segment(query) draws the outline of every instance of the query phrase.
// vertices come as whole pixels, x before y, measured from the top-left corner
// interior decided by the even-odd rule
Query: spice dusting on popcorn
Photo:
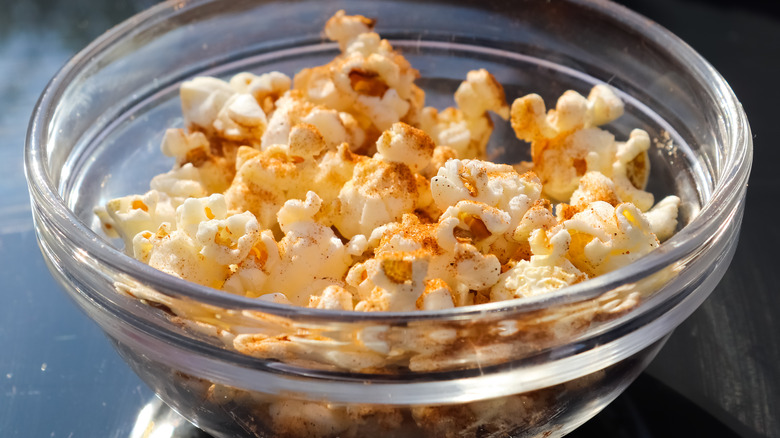
[[[549,112],[539,94],[527,94],[508,104],[502,85],[485,69],[470,70],[454,94],[455,106],[441,110],[425,106],[425,92],[414,83],[419,74],[404,57],[374,31],[375,20],[338,11],[325,25],[325,35],[339,46],[341,54],[327,64],[304,69],[291,78],[279,72],[237,74],[228,80],[200,76],[181,84],[180,95],[185,128],[165,131],[160,150],[176,162],[171,170],[151,179],[149,192],[115,199],[95,209],[107,235],[123,239],[126,253],[166,273],[228,293],[272,303],[349,312],[404,312],[445,309],[546,295],[629,264],[658,247],[676,231],[680,198],[671,195],[657,202],[645,188],[650,175],[649,134],[638,128],[621,140],[603,127],[623,115],[623,102],[608,85],[596,85],[587,96],[567,90]],[[591,300],[491,320],[413,321],[399,325],[367,325],[333,332],[262,312],[226,310],[163,295],[137,284],[119,282],[117,289],[165,310],[176,323],[242,354],[316,369],[384,374],[441,371],[490,366],[537,352],[576,336],[594,323],[615,318],[636,307],[642,298],[641,286],[626,284]],[[407,436],[410,429],[432,436],[501,436],[543,424],[558,415],[556,400],[562,392],[584,391],[605,374],[604,370],[554,387],[492,399],[447,406],[340,405],[233,388],[192,377],[185,381],[200,402],[247,422],[254,434],[266,427],[270,437]],[[485,160],[494,121],[510,124],[519,140],[529,143],[532,162],[501,164]]]
[[[653,195],[644,190],[649,176],[649,134],[637,128],[623,142],[601,127],[623,115],[623,102],[608,85],[595,85],[587,97],[569,89],[548,112],[541,97],[532,93],[507,104],[502,85],[485,69],[470,71],[455,93],[456,107],[440,110],[425,106],[425,92],[414,83],[419,74],[389,42],[373,32],[374,20],[339,12],[326,23],[325,36],[338,43],[342,53],[326,65],[304,69],[291,78],[277,71],[263,74],[239,73],[228,81],[202,76],[182,83],[180,95],[186,129],[169,129],[162,140],[162,153],[175,159],[173,170],[152,179],[150,192],[118,198],[95,210],[107,233],[123,238],[128,254],[164,272],[233,294],[312,308],[364,311],[403,311],[443,309],[545,294],[622,267],[646,254],[675,232],[679,199],[671,195],[654,205]],[[518,139],[530,143],[532,162],[514,166],[485,161],[486,147],[494,125],[489,113],[510,122]]]

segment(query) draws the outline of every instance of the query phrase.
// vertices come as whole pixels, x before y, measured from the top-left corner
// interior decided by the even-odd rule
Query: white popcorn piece
[[[278,244],[274,239],[273,234],[270,230],[263,230],[260,234],[258,240],[250,250],[246,258],[237,263],[229,266],[231,271],[222,287],[224,291],[253,298],[273,299],[273,301],[282,304],[289,304],[289,300],[285,296],[283,301],[273,293],[267,294],[265,285],[270,272],[275,269],[280,259]]]
[[[333,219],[333,223],[344,237],[349,238],[358,234],[369,235],[376,228],[388,223],[400,220],[403,214],[412,212],[416,206],[417,194],[417,182],[407,165],[396,163],[389,163],[373,158],[360,161],[356,165],[351,179],[345,183],[338,195],[339,206],[337,215]]]
[[[357,289],[359,301],[354,308],[358,311],[408,311],[417,309],[417,301],[425,291],[425,280],[428,270],[428,259],[424,257],[416,257],[413,253],[397,252],[385,252],[378,256],[353,266],[347,277],[348,283]]]
[[[437,263],[432,268],[432,277],[450,278],[452,283],[456,283],[463,289],[453,291],[460,294],[456,299],[459,306],[468,304],[463,295],[464,289],[477,291],[486,289],[494,285],[498,280],[501,269],[501,263],[494,254],[483,254],[472,245],[460,242],[455,248],[452,260],[448,263]],[[447,259],[439,259],[440,262]]]
[[[485,69],[468,71],[466,81],[462,82],[456,91],[454,97],[459,110],[463,112],[464,116],[468,118],[476,118],[484,116],[488,111],[492,111],[505,120],[509,119],[510,109],[506,101],[503,88],[499,82]]]
[[[293,127],[300,123],[305,123],[315,127],[329,149],[334,149],[342,143],[355,144],[362,143],[364,134],[357,122],[351,115],[306,101],[300,91],[294,90],[286,93],[276,101],[276,108],[269,120],[266,131],[262,135],[261,145],[264,150],[274,146],[287,144]]]
[[[534,230],[543,230],[548,231],[557,225],[557,221],[551,210],[551,203],[547,200],[543,199],[539,199],[528,209],[515,229],[513,237],[517,241],[523,243],[527,242]]]
[[[351,99],[352,108],[358,113],[366,116],[380,132],[390,128],[392,124],[400,121],[409,112],[411,105],[409,101],[401,96],[397,88],[393,88],[391,84],[401,87],[408,86],[402,82],[400,69],[391,58],[384,56],[369,56],[365,59],[354,47],[350,55],[334,74],[334,84],[336,88]]]
[[[556,231],[548,238],[547,233],[540,229],[532,231],[530,240],[532,255],[529,261],[521,260],[500,276],[496,285],[491,288],[490,295],[491,302],[539,295],[586,280],[588,276],[580,271],[565,257],[572,238],[566,230],[560,229]]]
[[[220,194],[214,194],[204,198],[189,198],[176,209],[176,221],[177,229],[181,230],[192,238],[196,237],[200,224],[214,219],[221,220],[226,218],[228,213],[226,200],[224,196]]]
[[[248,72],[243,72],[236,75],[231,78],[229,84],[237,93],[247,93],[253,96],[266,115],[270,113],[275,109],[275,103],[291,86],[291,79],[286,75],[277,71],[273,71],[257,76]]]
[[[226,103],[236,92],[228,83],[219,79],[211,77],[196,77],[191,80],[183,82],[180,87],[180,97],[182,105],[182,111],[184,118],[185,126],[189,127],[193,125],[202,129],[210,130],[220,111]]]
[[[110,222],[103,222],[110,224],[111,228],[123,239],[126,251],[130,251],[132,247],[132,241],[137,234],[146,231],[156,231],[162,223],[175,223],[175,207],[170,197],[156,190],[151,190],[143,195],[132,195],[111,200],[106,204],[103,216],[110,218]]]
[[[485,154],[485,149],[493,128],[493,124],[488,114],[489,110],[505,120],[509,117],[509,107],[506,101],[503,88],[497,80],[485,69],[469,71],[466,80],[461,83],[455,93],[455,99],[458,109],[450,107],[440,112],[434,108],[427,107],[422,110],[420,122],[422,129],[431,135],[437,145],[445,145],[453,149],[459,158],[483,158]]]
[[[350,16],[337,14],[326,24],[326,36],[339,42],[343,54],[326,65],[301,70],[294,78],[294,88],[302,91],[307,98],[315,103],[352,114],[363,126],[380,132],[390,128],[393,123],[403,121],[414,125],[424,101],[424,93],[413,83],[418,74],[401,55],[394,51],[390,44],[371,31],[373,21],[361,16]]]
[[[328,147],[323,136],[316,126],[306,123],[300,123],[293,126],[289,133],[287,149],[287,154],[295,159],[299,158],[303,160],[310,160],[319,155]]]
[[[428,135],[423,131],[412,127],[402,122],[392,124],[391,128],[383,132],[376,143],[377,153],[373,158],[385,161],[406,164],[412,172],[418,172],[428,166],[433,156],[435,145]]]
[[[569,260],[579,269],[591,277],[605,273],[626,265],[636,260],[660,245],[647,220],[640,210],[631,203],[621,203],[616,208],[603,201],[597,201],[592,203],[584,210],[563,223],[563,227],[572,237],[568,255]]]
[[[150,183],[150,188],[160,193],[164,193],[174,200],[179,201],[172,204],[174,208],[178,207],[186,198],[197,198],[204,197],[208,195],[207,191],[202,181],[199,169],[195,167],[192,163],[187,163],[180,167],[175,168],[168,172],[153,177]]]
[[[431,190],[436,205],[443,210],[462,200],[468,200],[480,202],[507,212],[519,221],[525,211],[540,196],[542,188],[537,178],[531,174],[519,175],[512,166],[477,160],[460,160],[454,159],[446,162],[444,167],[439,169],[437,176],[431,178]]]
[[[354,39],[361,34],[368,33],[372,31],[376,21],[360,15],[346,15],[344,10],[339,10],[326,22],[325,29],[325,34],[330,40],[338,42],[342,51],[345,51],[348,44]]]
[[[188,133],[180,129],[170,129],[165,132],[161,147],[163,154],[176,158],[176,165],[173,170],[189,165],[195,167],[198,171],[198,180],[207,193],[223,192],[229,185],[235,173],[234,156],[230,154],[233,147],[219,139],[216,144],[221,145],[221,151],[213,150],[210,142],[205,133],[199,131]]]
[[[189,235],[181,230],[171,230],[166,222],[155,233],[149,232],[141,232],[134,238],[133,245],[135,257],[140,260],[161,271],[195,283],[214,288],[221,288],[230,271],[228,267],[207,259],[200,254],[200,247]]]
[[[464,200],[459,202],[454,206],[448,207],[439,220],[439,245],[448,250],[453,250],[458,242],[462,239],[466,239],[472,242],[478,242],[477,247],[489,248],[490,244],[494,242],[512,228],[512,219],[509,213],[480,202]]]
[[[353,299],[353,295],[348,291],[342,287],[336,285],[332,285],[325,288],[320,295],[312,295],[309,299],[308,307],[320,309],[341,310],[354,310]]]
[[[681,201],[679,197],[671,195],[666,197],[660,201],[648,211],[645,213],[645,217],[649,223],[652,231],[661,242],[665,241],[673,235],[676,230],[678,221],[678,211]]]
[[[587,99],[572,89],[564,92],[557,102],[555,109],[547,112],[542,98],[537,94],[530,94],[515,100],[512,105],[510,113],[512,125],[518,138],[528,142],[532,142],[543,139],[549,139],[581,129],[596,127],[610,122],[618,118],[623,114],[624,106],[622,101],[608,85],[598,84],[592,88]]]
[[[231,186],[225,194],[230,210],[235,212],[250,211],[257,217],[262,228],[273,228],[276,224],[276,214],[287,199],[302,199],[311,188],[316,188],[318,194],[328,208],[336,199],[345,183],[353,177],[353,170],[358,159],[345,144],[312,158],[322,146],[318,132],[309,125],[299,124],[294,127],[290,133],[290,145],[276,145],[261,151],[246,147],[239,148],[236,163],[238,170]],[[307,139],[316,142],[307,144]]]
[[[261,152],[249,147],[240,147],[237,154],[237,172],[232,184],[224,194],[231,211],[250,211],[256,216],[260,225],[264,229],[270,229],[276,222],[276,214],[287,199],[298,199],[303,197],[310,186],[309,182],[316,171],[316,162],[296,160],[286,154],[286,146],[281,146],[277,148],[270,148]]]
[[[249,94],[238,93],[233,95],[224,103],[212,125],[215,132],[218,136],[228,140],[239,142],[245,145],[259,147],[260,143],[258,140],[262,135],[266,129],[267,123],[266,115],[263,110],[253,96]]]
[[[578,187],[572,194],[570,201],[570,205],[580,211],[584,210],[590,203],[597,201],[604,201],[611,205],[616,206],[622,202],[621,198],[618,194],[614,182],[603,174],[595,171],[585,173],[578,183]]]
[[[323,199],[323,203],[327,205],[333,204],[344,186],[353,176],[355,166],[363,158],[351,152],[347,143],[343,143],[333,151],[327,151],[322,157],[317,160],[316,168],[310,182],[307,182],[310,187],[316,187],[318,195]],[[327,217],[334,217],[335,213],[330,213]],[[328,219],[328,224],[332,223],[332,219]]]
[[[232,215],[224,219],[214,219],[199,223],[195,238],[202,247],[200,253],[205,257],[223,265],[237,264],[248,255],[251,249],[260,237],[260,230],[256,218],[248,212]]]
[[[631,163],[630,175],[637,174],[632,180],[635,192],[643,190],[649,170],[649,160],[635,159],[640,152],[638,148],[644,145],[637,139],[627,148],[615,143],[614,135],[596,127],[611,121],[623,114],[623,103],[609,86],[597,85],[591,91],[587,99],[575,91],[569,90],[560,97],[554,110],[547,111],[540,95],[530,94],[515,100],[512,105],[511,122],[517,138],[531,143],[531,152],[534,170],[538,175],[544,187],[544,193],[555,200],[566,201],[577,187],[580,178],[589,171],[596,171],[613,178],[613,174],[626,175],[626,163]],[[632,200],[624,196],[624,201]]]
[[[462,201],[478,202],[505,212],[508,221],[502,235],[493,237],[478,245],[479,249],[496,255],[504,264],[518,250],[523,241],[515,239],[514,232],[528,209],[539,199],[542,189],[539,180],[534,173],[518,174],[512,166],[496,164],[477,160],[450,160],[438,171],[438,175],[431,179],[431,189],[433,198],[438,208],[444,210]],[[472,221],[470,226],[472,234],[480,224]]]
[[[654,197],[651,193],[643,191],[649,176],[649,160],[647,152],[650,145],[649,135],[644,130],[634,129],[630,134],[629,140],[624,143],[619,143],[616,153],[616,157],[611,174],[618,194],[624,202],[630,202],[644,212],[651,208],[654,202]]]
[[[266,290],[284,293],[294,305],[306,306],[310,297],[330,285],[341,283],[352,261],[344,245],[330,228],[315,221],[314,217],[319,211],[323,201],[312,191],[307,193],[305,201],[297,200],[288,200],[278,214],[278,221],[285,237],[279,242],[279,251],[280,259],[276,268],[270,274],[266,284]]]
[[[601,126],[617,119],[624,113],[624,105],[622,100],[618,97],[610,86],[602,84],[598,84],[592,88],[588,96],[588,115],[589,123],[594,126]]]
[[[162,153],[175,158],[178,164],[197,162],[207,155],[207,151],[209,148],[209,142],[205,135],[201,132],[197,132],[187,133],[180,129],[167,129],[162,140],[161,149]]]
[[[558,142],[551,143],[540,152],[534,159],[534,171],[539,177],[544,188],[544,193],[556,200],[567,200],[578,186],[579,180],[584,174],[590,171],[595,171],[607,174],[612,174],[612,165],[617,147],[613,134],[597,128],[586,128],[574,132]]]
[[[454,299],[450,288],[447,283],[440,279],[432,279],[425,282],[425,288],[422,294],[417,300],[417,308],[421,310],[434,310],[447,309],[455,307]]]

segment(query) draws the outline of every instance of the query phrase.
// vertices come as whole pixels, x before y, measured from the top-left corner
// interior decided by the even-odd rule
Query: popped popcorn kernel
[[[649,160],[646,153],[650,140],[645,141],[644,131],[635,130],[627,142],[618,144],[612,134],[598,127],[622,115],[623,103],[608,85],[597,85],[591,91],[587,99],[573,90],[566,91],[558,100],[555,110],[546,111],[544,102],[539,95],[530,94],[515,100],[512,105],[511,123],[518,139],[531,143],[531,153],[533,161],[533,169],[539,176],[544,186],[544,193],[555,201],[566,201],[576,189],[580,178],[588,172],[595,171],[613,179],[625,201],[637,202],[644,212],[653,202],[650,194],[643,191],[649,174]]]
[[[497,80],[485,69],[481,69],[468,72],[466,80],[461,83],[454,96],[458,108],[447,108],[441,112],[431,107],[423,108],[420,115],[420,127],[429,134],[439,146],[446,146],[454,150],[459,158],[484,158],[488,141],[493,129],[493,123],[490,118],[488,112],[493,112],[505,121],[509,116],[509,106],[507,105],[503,88]]]
[[[378,154],[373,157],[385,161],[406,164],[412,172],[418,172],[428,166],[433,156],[435,145],[428,135],[423,131],[412,127],[402,122],[399,122],[392,125],[390,129],[384,131],[377,141],[376,145]]]
[[[354,310],[353,295],[348,291],[342,287],[336,285],[332,285],[325,288],[320,295],[312,295],[309,300],[308,307],[321,309],[344,310]]]
[[[339,43],[342,51],[344,51],[349,42],[359,35],[371,32],[376,24],[376,20],[359,15],[354,15],[350,16],[346,14],[344,10],[339,10],[326,22],[324,31],[327,37],[331,40]]]
[[[657,237],[653,234],[648,221],[639,209],[630,203],[621,203],[616,208],[603,201],[597,201],[592,203],[584,210],[562,224],[571,236],[571,242],[567,256],[575,266],[590,276],[600,275],[626,265],[646,254],[659,245]]]
[[[370,235],[373,230],[379,226],[399,220],[404,213],[411,213],[415,207],[417,195],[417,182],[408,166],[400,163],[390,163],[374,158],[362,160],[356,164],[351,179],[344,184],[338,196],[339,208],[333,222],[343,236],[349,238],[357,234]]]
[[[291,79],[286,75],[282,73],[274,71],[257,76],[248,72],[243,72],[236,75],[231,78],[229,84],[236,92],[252,95],[265,114],[269,114],[275,109],[277,100],[287,91],[291,88]]]

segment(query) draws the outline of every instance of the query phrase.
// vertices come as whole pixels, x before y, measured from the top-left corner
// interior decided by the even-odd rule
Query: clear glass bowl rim
[[[169,0],[137,14],[104,33],[66,63],[45,88],[34,109],[28,130],[25,148],[25,171],[35,211],[45,215],[48,224],[57,228],[72,245],[85,251],[105,267],[130,276],[158,291],[177,298],[186,298],[227,309],[259,311],[283,317],[294,317],[323,322],[368,322],[440,320],[469,318],[487,313],[517,314],[557,305],[593,298],[617,287],[643,278],[686,257],[705,245],[721,226],[728,221],[744,195],[752,160],[752,139],[747,119],[741,105],[725,80],[714,68],[688,45],[666,29],[646,18],[620,5],[603,0],[565,0],[620,22],[659,46],[667,49],[670,56],[684,63],[689,68],[688,72],[714,96],[722,119],[721,134],[724,138],[726,155],[709,199],[694,219],[654,251],[628,266],[554,293],[532,298],[484,304],[444,310],[407,312],[357,312],[313,309],[275,304],[230,294],[192,283],[161,272],[128,256],[105,241],[68,208],[48,170],[48,129],[60,99],[71,81],[83,68],[99,59],[102,53],[143,29],[152,27],[184,11],[210,3],[215,0],[196,0],[184,3]]]

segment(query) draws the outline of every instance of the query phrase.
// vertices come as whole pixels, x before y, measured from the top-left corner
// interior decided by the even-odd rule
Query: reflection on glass
[[[159,398],[155,397],[148,402],[139,412],[135,422],[128,438],[210,438],[210,435],[198,429],[162,402]]]

